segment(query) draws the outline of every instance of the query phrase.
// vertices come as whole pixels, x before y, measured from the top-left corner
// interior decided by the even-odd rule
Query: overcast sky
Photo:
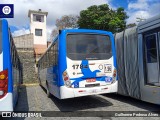
[[[42,11],[46,11],[48,12],[47,21],[47,32],[48,38],[51,32],[51,31],[55,26],[55,21],[62,16],[71,14],[78,15],[81,10],[83,10],[92,5],[109,4],[110,8],[115,9],[119,7],[124,7],[126,12],[129,17],[127,20],[127,24],[131,23],[135,23],[137,17],[144,18],[146,19],[154,16],[158,14],[160,14],[160,0],[0,0],[0,4],[14,4],[14,18],[12,18],[8,19],[11,30],[14,36],[18,36],[23,34],[27,34],[30,32],[29,29],[29,24],[28,11],[29,9],[34,10],[42,9]]]

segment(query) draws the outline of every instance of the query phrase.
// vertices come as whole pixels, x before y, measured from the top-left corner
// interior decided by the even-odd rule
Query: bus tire
[[[40,79],[39,80],[39,86],[42,86]]]
[[[46,81],[47,91],[47,97],[50,98],[51,97],[51,93],[49,91],[48,83]]]

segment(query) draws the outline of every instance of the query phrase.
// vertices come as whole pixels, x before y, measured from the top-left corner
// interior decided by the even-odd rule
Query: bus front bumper
[[[117,81],[114,83],[109,85],[96,87],[88,88],[90,87],[86,88],[68,88],[65,86],[61,86],[60,89],[60,99],[74,98],[75,97],[86,96],[100,94],[110,93],[114,93],[117,92],[118,86],[118,81]]]

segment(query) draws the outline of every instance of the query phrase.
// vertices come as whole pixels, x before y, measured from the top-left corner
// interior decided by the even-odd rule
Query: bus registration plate
[[[96,79],[94,78],[92,79],[86,79],[86,82],[96,82]]]

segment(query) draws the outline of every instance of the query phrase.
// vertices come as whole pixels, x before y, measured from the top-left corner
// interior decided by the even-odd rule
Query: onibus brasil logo
[[[2,12],[6,15],[10,14],[11,12],[11,8],[9,6],[5,6],[2,8]]]

